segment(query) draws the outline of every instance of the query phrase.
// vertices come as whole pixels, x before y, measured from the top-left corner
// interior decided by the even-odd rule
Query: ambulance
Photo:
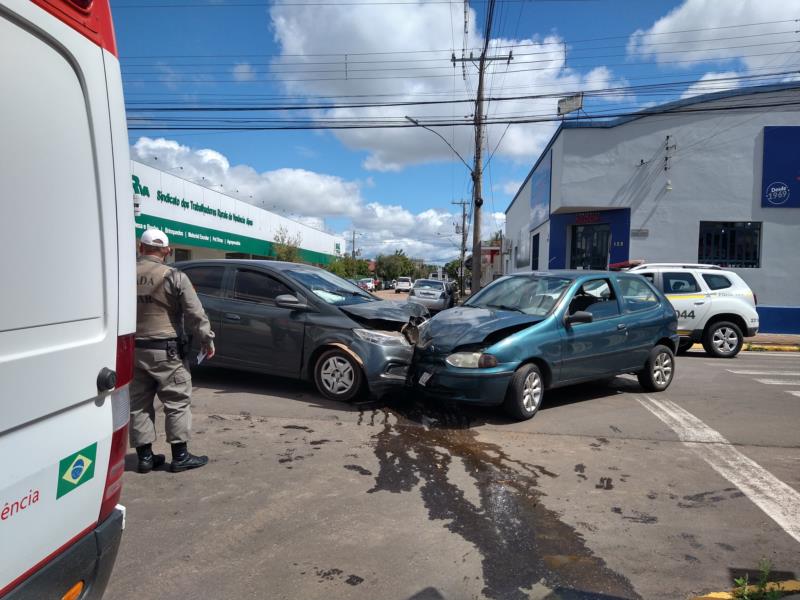
[[[127,132],[120,72],[108,0],[0,0],[0,196],[3,214],[0,226],[0,453],[0,599],[100,599],[111,573],[124,526],[124,509],[119,503],[126,455],[130,381],[133,369],[135,318],[135,246]]]

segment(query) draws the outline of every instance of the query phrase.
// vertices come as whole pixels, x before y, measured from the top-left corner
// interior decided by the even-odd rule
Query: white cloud
[[[447,261],[457,255],[460,236],[455,235],[455,224],[461,216],[444,210],[430,209],[414,214],[401,206],[367,201],[362,194],[362,188],[370,188],[371,181],[348,181],[339,177],[301,169],[287,168],[259,172],[247,165],[231,165],[226,156],[213,149],[194,149],[173,140],[142,137],[130,148],[132,158],[206,186],[268,210],[286,213],[305,223],[322,229],[325,218],[348,218],[359,233],[358,244],[366,257],[402,249],[409,255],[433,262]],[[483,229],[485,237],[496,230],[495,219],[504,217],[503,213],[487,214]]]
[[[702,63],[739,63],[744,71],[754,72],[758,69],[780,71],[798,65],[799,60],[795,52],[796,38],[792,22],[776,23],[794,17],[800,10],[800,0],[765,1],[761,0],[727,0],[723,3],[707,0],[687,0],[654,23],[649,29],[636,31],[629,40],[628,52],[631,56],[654,59],[657,63],[667,63],[687,69]],[[772,24],[741,28],[732,26],[767,22]],[[730,39],[744,35],[757,37]]]
[[[256,73],[249,63],[237,63],[232,69],[232,74],[235,81],[240,82],[254,81],[256,78]]]
[[[724,72],[709,72],[702,76],[698,81],[687,88],[680,98],[685,99],[702,94],[740,88],[741,82],[735,79],[739,74],[734,71],[728,71]]]
[[[272,29],[283,56],[273,62],[273,73],[282,78],[287,93],[328,97],[336,96],[388,94],[400,101],[473,98],[477,83],[476,68],[466,64],[467,83],[463,82],[461,67],[453,69],[450,50],[439,51],[448,45],[461,46],[460,26],[451,30],[451,23],[464,22],[460,5],[423,3],[410,5],[383,5],[356,11],[347,6],[286,7],[274,4],[270,10]],[[510,44],[524,44],[514,48],[514,60],[491,62],[486,77],[487,96],[555,93],[620,85],[607,68],[595,69],[585,76],[564,67],[563,41],[559,36],[531,37],[523,39],[492,39],[493,54],[505,54]],[[340,130],[334,134],[350,149],[366,152],[362,167],[375,171],[398,171],[408,165],[436,161],[457,160],[450,149],[431,132],[420,128]],[[343,109],[317,112],[316,117],[360,119],[393,118],[402,124],[406,115],[428,122],[433,118],[471,122],[472,103],[459,104]],[[513,125],[503,138],[497,154],[527,163],[539,154],[555,129],[555,123]],[[512,114],[555,114],[557,98],[488,102],[488,117]],[[473,134],[472,126],[438,127],[437,131],[468,159],[472,156]],[[319,54],[330,56],[337,53],[348,56],[348,79],[343,79],[344,59],[330,69],[337,81],[326,75],[302,77],[303,71],[318,69]],[[507,127],[498,124],[487,127],[487,151],[492,151]],[[482,40],[476,35],[475,12],[470,7],[467,46],[478,48]],[[396,54],[413,48],[415,53]]]
[[[503,184],[501,189],[506,195],[513,196],[517,193],[523,182],[516,180],[511,180],[513,181],[508,181]]]

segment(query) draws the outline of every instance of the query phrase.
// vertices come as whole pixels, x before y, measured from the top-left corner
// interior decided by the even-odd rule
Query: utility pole
[[[459,280],[460,290],[463,296],[466,291],[466,287],[464,278],[465,256],[466,252],[467,234],[466,218],[467,214],[466,206],[470,203],[464,200],[450,202],[455,205],[460,205],[462,214],[460,232],[461,236],[460,253],[460,271]]]
[[[482,209],[483,202],[482,193],[482,157],[484,114],[484,77],[487,63],[498,60],[504,60],[510,63],[514,56],[511,52],[506,56],[487,56],[488,47],[490,41],[494,9],[496,0],[488,0],[486,27],[483,48],[477,64],[478,70],[478,84],[474,114],[475,136],[475,146],[474,161],[472,169],[473,191],[473,246],[471,291],[475,294],[480,288],[482,264],[481,241]],[[469,58],[456,58],[454,53],[451,57],[452,63],[461,62],[474,62],[474,58],[471,53]]]

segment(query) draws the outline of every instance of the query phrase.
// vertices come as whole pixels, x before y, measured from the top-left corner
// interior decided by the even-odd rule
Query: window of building
[[[753,222],[714,222],[700,221],[698,261],[705,264],[712,264],[730,268],[760,268],[760,261],[761,223]]]
[[[569,314],[573,314],[578,311],[584,311],[592,313],[595,320],[616,316],[620,314],[618,303],[612,287],[608,279],[597,279],[586,282],[582,285],[575,294],[569,305]]]
[[[718,290],[728,288],[732,286],[731,282],[726,276],[717,274],[703,274],[702,276],[708,286],[712,290]]]
[[[539,254],[540,238],[540,234],[534,234],[531,239],[531,270],[539,270]]]
[[[183,271],[189,278],[197,293],[212,296],[222,296],[223,286],[224,267],[218,266],[200,266],[188,268]]]
[[[662,274],[664,294],[680,294],[697,293],[701,291],[699,284],[692,273],[688,272],[666,272]]]
[[[238,270],[234,287],[234,297],[237,299],[253,302],[274,304],[274,299],[281,295],[294,293],[282,283],[267,274],[255,271],[247,270]]]
[[[173,251],[174,260],[177,262],[191,260],[191,251],[187,249],[175,248]]]
[[[629,277],[620,277],[618,280],[624,303],[626,310],[631,311],[645,310],[656,306],[660,303],[652,289],[643,281],[637,278]]]

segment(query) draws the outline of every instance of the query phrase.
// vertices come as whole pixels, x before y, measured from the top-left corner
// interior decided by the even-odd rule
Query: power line
[[[265,54],[221,54],[217,53],[204,55],[197,54],[187,55],[123,55],[121,59],[143,58],[220,57],[270,56],[283,57],[314,57],[337,56],[376,56],[406,54],[445,53],[453,52],[454,48],[442,48],[438,49],[426,49],[356,52],[286,54],[275,55]],[[699,32],[714,31],[790,23],[800,24],[800,18],[737,24],[731,25],[647,33],[646,36],[665,36]],[[612,36],[568,40],[569,44],[620,39],[630,40],[630,35],[620,35]],[[530,46],[554,45],[561,46],[563,42],[536,42],[495,46],[494,49],[516,48]],[[772,34],[772,32],[764,32],[756,35]],[[479,50],[479,48],[465,48],[465,50]],[[684,43],[682,40],[670,43]],[[735,38],[721,38],[722,39],[737,39]],[[458,4],[455,0],[451,3]]]

